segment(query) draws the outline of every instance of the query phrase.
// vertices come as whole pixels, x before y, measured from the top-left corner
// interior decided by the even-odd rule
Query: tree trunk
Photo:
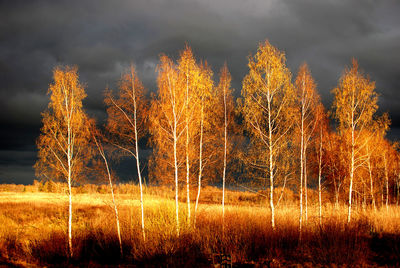
[[[351,170],[350,179],[349,195],[348,208],[348,215],[347,222],[349,223],[351,220],[351,216],[352,200],[352,196],[353,180],[353,170]]]
[[[304,142],[303,123],[304,125],[303,118],[303,112],[302,110],[301,128],[301,132],[300,159],[300,197],[299,195],[300,201],[299,199],[300,207],[299,226],[299,242],[301,242],[302,238],[302,228],[303,208],[303,185],[304,163],[303,159],[304,151]]]
[[[186,184],[187,202],[188,220],[189,226],[190,224],[191,215],[190,204],[190,170],[189,155],[189,151],[188,153],[189,147],[189,135],[187,131],[186,146]]]
[[[352,121],[352,128],[351,133],[352,137],[351,152],[350,174],[350,181],[349,192],[348,211],[348,217],[347,222],[350,223],[351,219],[352,198],[353,185],[354,171],[355,150],[355,145],[354,132],[355,132],[354,128],[354,124]],[[353,111],[352,109],[352,118],[354,118]]]
[[[69,112],[67,116],[68,135],[67,138],[67,155],[68,175],[68,179],[67,177],[68,182],[69,204],[69,210],[68,231],[68,245],[70,258],[74,257],[73,256],[72,239],[72,167],[73,149],[72,151],[73,145],[72,146],[71,120],[70,118],[73,114]],[[68,104],[66,100],[66,109],[68,112]]]
[[[399,205],[400,191],[400,180],[398,181],[397,182],[397,196],[396,205]]]
[[[307,152],[306,154],[307,147],[306,149],[306,144],[304,144],[304,185],[305,189],[304,191],[305,197],[304,195],[305,207],[305,224],[307,224],[308,218],[308,199],[307,190],[308,188],[307,183],[308,185],[307,178],[307,162],[306,158]]]
[[[389,206],[389,179],[388,175],[387,160],[386,155],[384,155],[384,162],[385,176],[386,192],[386,209],[388,212]]]
[[[143,195],[143,191],[142,180],[140,176],[139,178],[140,195],[141,213],[141,223],[142,233],[143,241],[146,241],[145,229],[144,220],[144,208]]]
[[[97,139],[95,135],[96,134],[93,134],[93,138],[95,142],[99,152],[104,161],[108,177],[112,199],[114,210],[116,220],[117,232],[119,242],[120,252],[121,258],[123,255],[122,241],[121,237],[120,226],[118,211],[115,199],[114,193],[112,180],[107,159],[105,155],[104,149]]]
[[[175,177],[175,196],[176,214],[176,229],[178,237],[180,233],[179,222],[179,212],[178,193],[178,172],[177,153],[177,144],[176,133],[174,133],[174,159]]]
[[[198,186],[198,190],[196,199],[195,210],[194,215],[195,213],[194,220],[194,225],[196,224],[196,220],[198,205],[201,189],[202,172],[203,168],[202,159],[203,137],[204,123],[204,108],[203,101],[202,99],[201,110],[201,118],[200,133],[199,152],[199,167]]]
[[[367,161],[368,166],[370,182],[370,192],[372,205],[375,211],[376,211],[376,204],[374,195],[373,186],[373,182],[372,169],[369,155]]]
[[[173,145],[174,161],[174,165],[175,185],[175,196],[176,216],[176,230],[178,237],[180,234],[179,215],[179,211],[178,192],[178,186],[179,188],[178,179],[178,169],[177,150],[177,121],[176,116],[175,109],[173,109],[174,119],[173,138]]]
[[[144,242],[146,239],[145,232],[144,219],[144,215],[143,194],[142,179],[140,166],[139,151],[138,140],[137,119],[137,109],[136,94],[136,90],[134,82],[134,76],[133,67],[131,67],[132,94],[132,98],[134,106],[134,124],[135,146],[135,155],[137,168],[139,184],[140,192],[141,215],[141,221],[142,235]]]
[[[111,191],[112,198],[114,209],[116,219],[117,231],[119,241],[120,251],[121,256],[123,256],[123,252],[121,235],[119,218],[118,211],[116,203],[114,194],[112,181],[111,176],[109,169],[108,163],[105,157],[104,153],[102,153],[102,156],[105,163],[108,175],[109,182]]]
[[[223,176],[222,181],[223,179],[222,196],[222,213],[223,223],[223,227],[224,229],[225,210],[225,182],[226,176],[227,156],[227,115],[226,92],[226,86],[225,84],[224,91],[224,137],[224,155],[223,172]]]
[[[274,206],[274,202],[273,198],[274,192],[274,184],[273,163],[273,152],[272,133],[271,104],[271,99],[269,92],[268,93],[268,120],[269,128],[268,126],[269,136],[269,167],[270,187],[270,199],[271,219],[271,226],[274,231],[275,227],[275,223]]]
[[[320,134],[320,140],[319,153],[318,172],[318,187],[319,205],[319,220],[320,226],[322,223],[322,192],[321,188],[322,162],[322,129],[321,127]]]
[[[397,194],[396,203],[397,207],[399,205],[400,191],[400,172],[398,176],[397,174],[397,184],[396,182],[397,186]]]
[[[190,208],[190,172],[189,151],[189,102],[189,86],[188,82],[189,82],[188,74],[188,70],[187,69],[186,88],[186,181],[187,201],[188,221],[189,226],[190,224],[191,213]]]
[[[363,198],[362,205],[363,211],[367,210],[366,209],[366,202],[367,204],[366,197],[366,187],[364,181],[363,184],[363,193],[362,200]]]
[[[69,170],[68,180],[68,184],[69,202],[69,210],[68,229],[68,243],[69,255],[71,259],[73,257],[72,238],[72,196],[71,177],[71,171]]]

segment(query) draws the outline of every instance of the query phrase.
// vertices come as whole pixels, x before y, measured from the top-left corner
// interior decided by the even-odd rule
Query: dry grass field
[[[350,225],[346,223],[346,207],[335,208],[329,204],[323,207],[324,215],[322,225],[319,224],[317,207],[309,207],[308,216],[301,241],[299,241],[298,220],[299,211],[295,202],[282,202],[276,210],[276,230],[270,228],[270,213],[265,200],[254,194],[242,192],[227,192],[228,204],[226,208],[225,229],[222,228],[222,219],[217,188],[207,187],[202,194],[203,201],[198,210],[196,226],[185,221],[186,217],[185,202],[180,203],[181,219],[181,235],[177,236],[175,230],[175,203],[168,191],[158,188],[147,188],[144,201],[146,234],[146,241],[142,240],[140,222],[140,206],[137,194],[124,192],[121,186],[117,191],[117,200],[120,213],[123,250],[123,256],[120,256],[117,234],[110,195],[106,193],[75,193],[73,201],[73,239],[74,255],[73,259],[68,259],[67,242],[67,196],[62,193],[30,192],[0,192],[0,264],[20,267],[67,266],[110,266],[119,265],[133,267],[211,267],[219,261],[217,254],[223,253],[231,256],[234,267],[277,267],[298,265],[311,267],[318,266],[400,266],[400,209],[395,206],[374,211],[370,209],[356,211]]]

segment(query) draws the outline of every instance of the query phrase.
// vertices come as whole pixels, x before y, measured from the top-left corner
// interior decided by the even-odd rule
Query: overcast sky
[[[391,0],[314,0],[142,0],[111,1],[107,0],[79,1],[28,1],[0,1],[0,122],[1,126],[0,143],[0,183],[31,183],[35,177],[32,166],[36,160],[35,140],[39,134],[41,113],[48,105],[47,88],[52,79],[52,69],[59,64],[78,65],[81,82],[85,84],[88,95],[85,106],[90,115],[104,119],[103,91],[106,86],[114,87],[123,70],[133,61],[140,76],[148,90],[155,91],[155,70],[160,52],[176,58],[186,42],[192,47],[197,58],[208,60],[216,74],[226,60],[233,77],[233,84],[238,94],[241,89],[241,82],[247,71],[247,56],[256,51],[258,43],[266,39],[286,53],[288,65],[294,75],[302,62],[308,62],[324,103],[329,109],[332,102],[331,90],[336,84],[344,68],[350,64],[352,56],[358,59],[360,66],[376,83],[381,111],[388,111],[392,120],[392,129],[388,136],[393,139],[400,139],[400,1]]]

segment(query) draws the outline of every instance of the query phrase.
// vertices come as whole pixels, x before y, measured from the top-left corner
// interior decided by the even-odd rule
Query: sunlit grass
[[[110,195],[95,193],[75,194],[73,198],[73,242],[75,255],[72,260],[68,260],[66,236],[68,200],[64,193],[22,193],[0,192],[0,254],[2,262],[12,264],[46,265],[83,264],[124,264],[166,266],[185,266],[211,265],[213,254],[218,253],[230,254],[234,263],[256,263],[270,265],[308,264],[317,265],[366,265],[385,264],[394,265],[399,263],[400,233],[400,211],[396,206],[375,210],[358,208],[354,213],[351,225],[346,224],[347,208],[343,205],[338,208],[330,204],[323,205],[322,225],[319,224],[318,207],[308,206],[308,218],[304,225],[302,241],[298,241],[299,235],[298,228],[299,210],[296,202],[281,203],[276,210],[276,229],[272,230],[270,223],[270,212],[265,200],[257,200],[247,193],[231,192],[230,203],[226,208],[225,228],[222,228],[222,212],[220,204],[205,197],[210,196],[216,199],[213,187],[211,195],[206,193],[197,213],[196,225],[187,222],[186,203],[180,202],[181,235],[177,236],[175,226],[175,204],[172,195],[157,196],[157,189],[147,189],[144,200],[146,237],[146,242],[142,240],[140,222],[140,205],[137,194],[117,191],[117,199],[120,215],[124,255],[120,256],[115,222]]]

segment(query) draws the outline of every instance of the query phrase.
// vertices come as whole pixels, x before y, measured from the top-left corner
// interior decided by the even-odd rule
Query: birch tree
[[[222,167],[222,218],[224,223],[225,215],[225,197],[226,179],[228,158],[228,154],[230,154],[232,149],[232,145],[228,133],[230,129],[234,125],[233,118],[235,107],[233,98],[232,94],[233,90],[231,87],[231,75],[229,72],[226,62],[222,68],[221,67],[219,78],[219,83],[216,89],[217,104],[215,108],[216,112],[217,123],[218,127],[216,125],[215,130],[221,133],[223,135],[217,135],[218,139],[222,139],[222,153],[222,160],[223,158]]]
[[[234,104],[232,95],[231,82],[231,76],[228,69],[226,62],[220,72],[220,77],[219,84],[217,88],[217,92],[220,106],[223,106],[223,109],[220,109],[222,114],[221,118],[223,118],[223,160],[222,183],[222,216],[224,222],[225,210],[225,187],[226,183],[227,161],[229,147],[228,134],[228,127],[233,123],[232,120],[233,120],[232,116],[234,109]]]
[[[271,211],[271,226],[275,229],[274,190],[275,176],[279,168],[277,161],[286,141],[285,138],[292,127],[291,121],[288,116],[293,98],[293,87],[291,84],[291,73],[285,65],[286,60],[284,53],[275,48],[267,41],[260,44],[256,54],[249,57],[249,72],[244,79],[243,83],[242,94],[243,102],[241,108],[246,128],[251,135],[253,144],[258,148],[259,158],[264,161],[256,165],[266,171],[269,182],[269,203]]]
[[[189,225],[191,220],[190,186],[191,154],[194,150],[192,145],[193,141],[193,132],[195,132],[194,125],[195,123],[194,114],[198,106],[198,102],[196,100],[196,93],[200,91],[200,69],[196,63],[193,53],[190,47],[186,45],[185,49],[182,52],[178,62],[179,78],[179,82],[184,89],[185,95],[185,148],[186,180],[186,190],[188,218]],[[201,168],[199,174],[201,175]]]
[[[342,137],[350,137],[349,146],[347,153],[348,157],[349,181],[348,212],[347,222],[351,222],[352,197],[355,172],[365,162],[365,157],[361,153],[361,148],[365,146],[366,142],[360,139],[360,134],[364,128],[368,128],[374,120],[374,115],[377,109],[377,95],[375,91],[375,83],[363,75],[359,70],[357,61],[353,59],[352,66],[350,69],[346,69],[339,81],[338,87],[333,90],[335,97],[333,105],[334,115],[339,124],[339,132]]]
[[[141,215],[141,224],[143,241],[146,239],[145,233],[143,199],[143,183],[140,164],[139,143],[139,139],[146,134],[145,124],[145,120],[147,116],[147,106],[144,94],[144,88],[135,71],[135,69],[132,65],[127,73],[123,75],[119,84],[118,98],[115,98],[110,90],[107,90],[105,96],[105,102],[107,106],[107,110],[108,116],[106,129],[110,135],[110,142],[124,154],[132,157],[136,160],[136,164],[140,193]]]
[[[163,54],[160,59],[160,63],[158,67],[158,93],[157,97],[153,100],[150,113],[150,118],[152,138],[152,142],[155,146],[154,151],[154,161],[157,166],[159,175],[161,175],[160,170],[168,176],[170,175],[171,166],[173,169],[173,175],[175,186],[176,230],[178,237],[180,233],[178,193],[179,195],[179,171],[181,167],[185,162],[185,158],[181,156],[185,151],[185,147],[182,143],[182,136],[185,132],[186,128],[185,111],[186,113],[186,92],[182,88],[179,83],[178,77],[179,73],[177,68],[173,61]]]
[[[369,183],[371,202],[372,206],[376,212],[376,204],[375,193],[374,182],[374,178],[373,174],[375,167],[373,159],[375,158],[373,147],[373,142],[377,142],[376,141],[375,139],[371,139],[366,145],[366,149],[365,147],[367,157],[366,162],[366,166],[368,171]]]
[[[317,124],[317,109],[320,102],[320,98],[316,91],[316,85],[306,64],[303,64],[300,68],[295,82],[295,86],[298,112],[298,119],[296,120],[297,130],[300,140],[300,195],[299,193],[300,201],[300,206],[299,229],[301,235],[302,228],[303,208],[303,193],[305,200],[305,218],[307,222],[307,218],[307,165],[306,157],[307,155],[307,149],[312,137],[315,133],[315,128]]]
[[[385,135],[389,128],[390,122],[387,112],[373,122],[373,124],[368,130],[364,130],[364,137],[367,141],[364,150],[365,156],[366,154],[366,159],[364,164],[364,168],[366,169],[369,187],[369,193],[371,200],[371,204],[376,212],[376,200],[375,196],[376,192],[377,174],[377,166],[380,161],[381,156],[379,152],[380,151],[375,149],[379,147],[379,143],[383,140]]]
[[[319,213],[319,220],[320,226],[322,223],[322,174],[324,166],[323,162],[324,150],[324,144],[326,143],[326,139],[328,135],[329,127],[329,123],[327,114],[326,114],[324,106],[320,103],[317,108],[316,114],[317,130],[316,132],[317,136],[317,143],[315,144],[318,166],[318,191]]]
[[[35,165],[36,175],[43,176],[64,181],[68,184],[68,196],[69,200],[68,213],[68,246],[69,256],[73,258],[72,229],[72,218],[73,214],[72,203],[72,187],[74,183],[82,177],[84,168],[88,160],[90,133],[87,126],[88,118],[83,109],[82,105],[82,101],[86,96],[84,91],[84,87],[80,84],[76,67],[56,67],[53,72],[53,83],[49,85],[48,93],[50,96],[50,102],[47,109],[43,114],[41,133],[37,141],[38,153],[38,160]]]
[[[212,79],[212,72],[207,63],[205,63],[199,66],[200,70],[198,89],[195,96],[197,103],[197,105],[200,115],[194,116],[198,122],[198,171],[198,187],[195,205],[195,223],[196,221],[196,217],[200,196],[204,170],[205,166],[211,162],[211,158],[215,155],[212,150],[215,149],[214,143],[212,126],[211,122],[215,114],[213,111],[215,102],[214,85]]]
[[[92,138],[95,145],[99,154],[102,159],[103,160],[107,178],[108,178],[108,183],[109,183],[113,206],[116,222],[117,232],[120,250],[120,254],[122,258],[123,252],[121,234],[119,216],[118,209],[114,193],[114,188],[110,169],[104,148],[101,140],[103,136],[98,130],[95,126],[94,121],[91,125],[91,126],[90,130],[92,134]]]

